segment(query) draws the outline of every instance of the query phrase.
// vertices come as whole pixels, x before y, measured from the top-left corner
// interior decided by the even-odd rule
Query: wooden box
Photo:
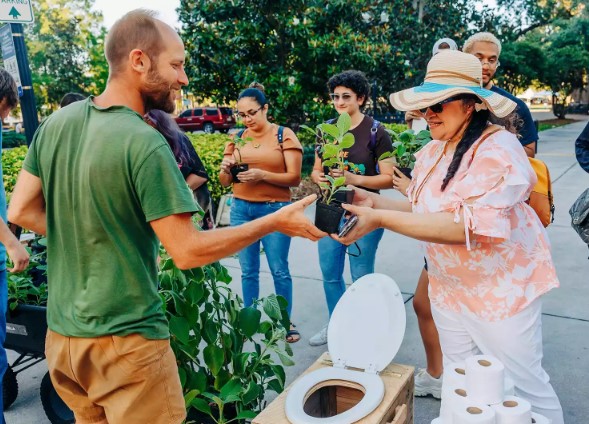
[[[385,385],[385,394],[382,402],[372,413],[357,422],[359,424],[413,424],[414,367],[409,366],[391,363],[380,375]],[[305,405],[305,410],[309,415],[317,417],[329,417],[342,413],[356,405],[364,395],[359,385],[343,381],[334,381],[324,382],[317,386],[314,393],[309,397]],[[290,424],[285,414],[285,401],[290,385],[253,420],[251,424]],[[315,370],[332,365],[328,352],[324,353],[318,360],[307,369],[303,375]]]

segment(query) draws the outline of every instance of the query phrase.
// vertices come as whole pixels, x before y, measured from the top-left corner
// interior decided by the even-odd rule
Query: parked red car
[[[227,107],[201,107],[193,109],[189,109],[183,112],[175,119],[180,128],[185,131],[197,131],[201,130],[207,133],[213,133],[217,130],[226,133],[235,126],[235,119],[232,108]]]

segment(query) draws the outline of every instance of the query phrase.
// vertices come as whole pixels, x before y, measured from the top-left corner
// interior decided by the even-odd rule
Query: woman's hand
[[[259,169],[253,168],[237,174],[239,181],[244,183],[249,182],[255,182],[264,180],[267,172],[263,170]]]
[[[227,173],[225,174],[230,174],[230,168],[235,165],[236,161],[234,157],[228,156],[227,156],[223,158],[223,159],[220,166],[222,172]]]
[[[346,188],[354,190],[354,195],[353,204],[356,206],[372,208],[374,205],[374,203],[371,192],[354,186],[349,184]]]
[[[367,234],[382,226],[380,212],[369,207],[362,207],[354,205],[342,204],[342,207],[352,214],[358,216],[358,222],[347,235],[341,238],[334,234],[330,235],[334,240],[346,245],[350,245]],[[356,203],[356,199],[354,199],[354,203]]]
[[[411,179],[406,176],[396,167],[394,167],[393,178],[392,176],[393,184],[393,188],[397,190],[402,194],[407,197],[407,189],[411,181]]]

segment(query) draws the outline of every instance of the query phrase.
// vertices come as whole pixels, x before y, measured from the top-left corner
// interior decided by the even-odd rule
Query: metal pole
[[[20,75],[23,90],[23,94],[20,100],[24,126],[28,146],[32,142],[33,136],[39,124],[34,94],[33,90],[31,73],[30,71],[22,24],[18,23],[17,24],[11,23],[11,30],[12,30],[15,49]]]
[[[373,81],[372,92],[373,111],[373,116],[376,116],[377,110],[376,111],[377,95],[377,84],[376,80]]]

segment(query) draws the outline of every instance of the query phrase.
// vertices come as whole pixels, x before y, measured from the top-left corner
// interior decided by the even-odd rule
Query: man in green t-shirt
[[[53,384],[62,398],[74,412],[77,423],[181,423],[185,417],[185,408],[174,355],[170,348],[168,326],[157,291],[157,254],[160,240],[179,268],[197,267],[233,254],[259,238],[277,230],[292,236],[302,236],[315,240],[325,235],[314,227],[302,212],[315,198],[309,197],[262,219],[237,227],[199,233],[193,226],[190,218],[196,206],[165,139],[155,130],[143,122],[142,116],[151,109],[174,110],[176,95],[188,81],[184,69],[185,52],[183,43],[173,29],[155,18],[153,13],[138,9],[129,13],[114,24],[105,42],[105,54],[109,64],[109,79],[105,91],[99,96],[74,103],[57,111],[41,124],[35,135],[11,200],[9,215],[10,221],[47,236],[49,294],[47,316],[49,329],[46,344],[46,356]]]

